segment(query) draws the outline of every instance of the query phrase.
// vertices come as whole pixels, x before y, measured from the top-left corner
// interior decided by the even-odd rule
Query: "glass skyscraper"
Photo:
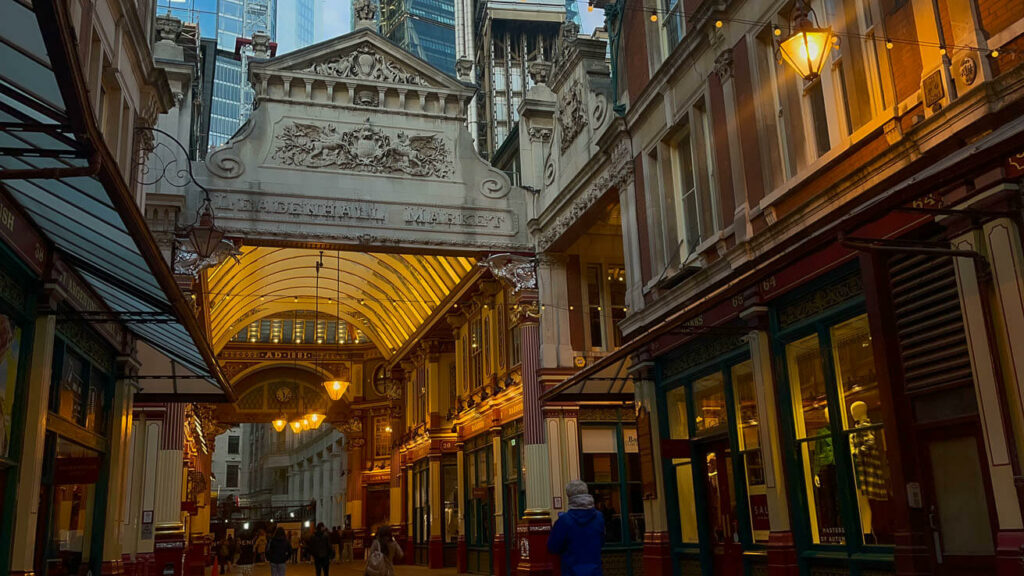
[[[454,0],[381,0],[380,5],[380,33],[407,51],[425,60],[447,74],[455,77],[455,27]]]
[[[278,0],[277,11],[278,15],[276,40],[278,44],[277,54],[284,54],[313,44],[315,40],[316,22],[316,9],[314,0]]]

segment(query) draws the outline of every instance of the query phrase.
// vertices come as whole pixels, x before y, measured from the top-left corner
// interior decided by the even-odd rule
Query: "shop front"
[[[16,504],[19,466],[22,461],[21,449],[25,425],[24,398],[27,388],[28,369],[31,359],[34,334],[34,317],[29,313],[37,308],[34,294],[38,293],[39,277],[45,256],[40,239],[4,194],[0,193],[0,215],[5,225],[0,227],[0,535],[0,570],[9,566],[12,534]]]
[[[731,335],[705,337],[685,347],[686,352],[669,358],[662,363],[660,385],[662,429],[669,455],[663,463],[669,495],[669,513],[674,561],[678,567],[704,567],[704,573],[723,575],[763,569],[771,527],[768,509],[766,482],[760,439],[760,423],[753,365],[748,347],[741,335],[743,327],[736,327]]]
[[[493,539],[496,533],[495,506],[494,452],[490,433],[484,433],[467,440],[464,444],[465,494],[465,532],[467,572],[477,574],[491,574],[493,569],[492,556]]]

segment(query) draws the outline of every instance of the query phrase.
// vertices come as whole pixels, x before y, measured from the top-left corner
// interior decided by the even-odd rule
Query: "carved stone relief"
[[[375,81],[424,86],[429,86],[428,82],[416,73],[410,72],[397,62],[378,53],[370,43],[363,43],[352,52],[314,63],[302,71],[325,76],[371,80]]]
[[[563,96],[559,105],[558,118],[561,134],[560,151],[564,153],[588,123],[588,117],[582,84],[577,78]]]
[[[276,146],[271,158],[286,166],[299,166],[309,168],[332,168],[340,170],[379,174],[406,174],[414,176],[448,179],[452,177],[454,170],[452,155],[443,137],[436,135],[409,135],[400,130],[393,136],[369,124],[347,131],[341,131],[333,124],[321,125],[292,122],[275,135]]]
[[[479,261],[479,265],[488,268],[495,277],[501,278],[512,284],[514,294],[524,289],[537,289],[537,280],[534,259],[513,254],[498,254]]]
[[[537,243],[539,251],[544,251],[552,244],[594,204],[611,188],[617,188],[628,185],[633,179],[630,144],[628,140],[620,140],[611,151],[607,168],[588,190],[580,194],[547,228],[539,237]]]

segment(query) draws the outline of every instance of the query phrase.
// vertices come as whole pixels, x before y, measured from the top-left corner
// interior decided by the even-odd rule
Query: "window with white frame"
[[[720,221],[718,201],[713,184],[714,180],[713,169],[714,164],[711,144],[709,114],[702,98],[690,110],[687,120],[672,143],[672,164],[671,181],[672,199],[676,205],[677,221],[677,237],[682,238],[680,256],[683,261],[720,229]]]
[[[627,309],[625,303],[625,271],[622,265],[605,265],[597,263],[586,264],[584,283],[584,309],[586,310],[585,335],[589,351],[602,351],[611,350],[621,345],[622,335],[618,325],[625,317]]]
[[[683,0],[660,0],[661,5],[660,7],[664,15],[662,22],[663,31],[666,47],[665,54],[669,54],[681,41],[685,33],[685,23],[683,9]]]
[[[806,81],[778,58],[776,40],[771,27],[765,28],[757,37],[757,51],[755,63],[756,83],[760,94],[759,123],[762,136],[762,157],[766,167],[765,178],[770,190],[778,188],[832,149],[843,147],[859,137],[858,131],[877,121],[891,105],[891,79],[887,59],[878,50],[885,41],[878,27],[881,17],[877,3],[867,0],[821,0],[810,3],[821,25],[833,27],[837,38],[820,77]],[[776,24],[785,31],[789,14],[779,14]]]

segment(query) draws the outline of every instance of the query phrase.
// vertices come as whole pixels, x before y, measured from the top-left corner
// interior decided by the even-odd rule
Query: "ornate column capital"
[[[512,285],[514,294],[528,289],[532,290],[537,289],[536,262],[534,258],[514,254],[507,253],[494,255],[480,261],[479,265],[488,268],[495,277],[505,280]]]

